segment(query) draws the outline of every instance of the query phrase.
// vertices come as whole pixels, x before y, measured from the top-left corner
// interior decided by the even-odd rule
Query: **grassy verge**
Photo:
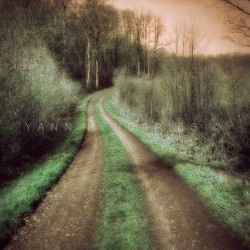
[[[103,179],[102,198],[103,208],[99,231],[97,235],[98,247],[100,249],[118,249],[123,250],[144,249],[149,249],[149,241],[147,233],[147,219],[143,210],[143,206],[141,196],[138,187],[137,179],[125,150],[116,134],[101,116],[96,101],[95,106],[95,115],[100,129],[103,135],[104,141],[104,162]]]
[[[250,183],[246,180],[217,171],[209,167],[188,163],[182,160],[175,151],[160,138],[155,136],[151,133],[142,130],[138,124],[131,124],[121,117],[111,102],[111,95],[105,101],[105,107],[112,117],[116,119],[138,137],[143,142],[150,147],[150,149],[164,159],[166,163],[173,167],[176,171],[192,188],[196,190],[204,202],[218,218],[226,224],[231,226],[232,230],[248,245],[250,245]]]
[[[0,244],[3,244],[7,239],[13,230],[15,230],[20,224],[24,215],[31,213],[34,207],[33,205],[41,199],[46,193],[50,187],[54,184],[67,168],[74,158],[83,140],[87,125],[86,118],[87,106],[90,96],[83,101],[82,105],[78,109],[72,125],[72,130],[62,145],[54,152],[47,156],[43,162],[36,165],[31,172],[28,173],[18,179],[10,185],[0,190]]]

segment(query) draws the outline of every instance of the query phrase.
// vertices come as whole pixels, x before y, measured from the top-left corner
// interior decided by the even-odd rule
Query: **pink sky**
[[[167,28],[167,32],[166,37],[170,38],[171,34],[171,30],[177,19],[179,16],[179,19],[188,20],[192,17],[198,22],[200,26],[204,31],[205,37],[202,46],[205,54],[212,54],[236,52],[245,52],[250,53],[250,48],[243,48],[236,45],[231,42],[224,39],[223,35],[225,31],[225,27],[219,17],[221,12],[215,7],[210,7],[214,0],[110,0],[109,2],[113,4],[116,7],[122,9],[139,9],[143,8],[145,11],[149,10],[157,15],[161,15],[165,23]]]

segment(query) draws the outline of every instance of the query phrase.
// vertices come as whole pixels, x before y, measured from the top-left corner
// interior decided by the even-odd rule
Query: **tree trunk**
[[[138,67],[137,65],[138,69],[138,76],[139,78],[141,74],[140,69],[141,65],[140,67],[140,58],[138,56]]]
[[[148,79],[150,79],[150,51],[148,47]]]
[[[87,45],[87,76],[86,85],[88,89],[90,87],[90,83],[91,67],[91,57],[90,52],[91,54],[90,46],[90,42],[88,38]]]
[[[190,91],[191,91],[190,95],[191,107],[191,111],[192,123],[196,122],[197,120],[197,107],[196,90],[196,82],[195,84],[196,79],[194,75],[195,74],[193,71],[193,75],[191,77],[191,86]]]
[[[98,55],[96,55],[96,89],[99,89],[100,85],[99,87],[99,62]]]
[[[66,38],[65,25],[66,27],[65,22],[65,12],[64,10],[63,19],[63,80],[65,80],[65,69],[66,57],[65,59],[66,55]]]

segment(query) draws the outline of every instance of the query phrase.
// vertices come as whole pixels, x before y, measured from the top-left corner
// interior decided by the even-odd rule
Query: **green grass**
[[[116,109],[111,102],[112,95],[105,100],[105,107],[112,117],[119,121],[123,125],[127,128],[149,147],[151,150],[164,159],[167,164],[174,168],[181,178],[184,179],[187,184],[196,191],[204,202],[210,209],[221,221],[230,226],[235,233],[248,245],[250,245],[250,184],[248,181],[235,176],[231,176],[225,172],[220,172],[210,167],[189,163],[181,158],[173,148],[166,144],[164,140],[158,137],[156,137],[150,132],[142,130],[139,125],[130,123],[120,116]]]
[[[103,209],[100,224],[100,228],[97,234],[98,249],[117,249],[121,250],[146,249],[150,249],[149,244],[149,240],[147,232],[148,221],[143,209],[142,197],[138,188],[138,181],[128,157],[128,156],[122,144],[113,130],[101,116],[97,106],[98,100],[95,104],[95,115],[100,129],[103,135],[104,143],[104,159],[103,184],[101,197]]]
[[[46,193],[50,187],[54,184],[67,168],[74,158],[83,140],[87,126],[86,117],[87,106],[90,96],[84,100],[82,104],[78,109],[73,122],[71,132],[63,143],[57,150],[46,157],[43,162],[34,166],[33,170],[18,179],[10,185],[0,190],[0,244],[4,242],[13,231],[20,225],[23,216],[32,212],[34,208],[34,204],[40,200]]]

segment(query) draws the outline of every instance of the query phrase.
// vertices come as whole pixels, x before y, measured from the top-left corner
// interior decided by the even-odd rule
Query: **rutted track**
[[[19,229],[6,249],[30,250],[39,249],[95,249],[95,232],[97,228],[98,200],[99,189],[101,186],[103,159],[103,141],[93,114],[93,105],[95,97],[88,104],[87,120],[88,124],[86,138],[80,150],[72,164],[58,182],[52,189],[41,203],[35,213],[26,219],[25,225]]]
[[[175,172],[153,153],[137,138],[108,114],[104,108],[103,103],[105,96],[103,96],[99,103],[99,108],[103,116],[120,138],[129,154],[134,164],[140,183],[141,189],[145,197],[146,209],[148,213],[150,221],[150,226],[149,230],[152,237],[153,244],[156,249],[198,249],[196,250],[204,249],[229,250],[244,249],[242,243],[231,233],[230,229],[223,227],[210,213],[204,206],[197,196],[195,192],[188,187],[178,176]]]
[[[102,115],[118,135],[127,150],[134,165],[138,177],[145,202],[145,209],[149,217],[149,230],[154,249],[200,249],[217,250],[244,249],[241,242],[231,233],[230,229],[222,227],[204,206],[195,193],[180,179],[176,173],[154,154],[138,139],[109,115],[104,108],[103,102],[106,95],[104,91],[98,105]],[[6,249],[30,250],[37,249],[43,249],[47,250],[54,249],[96,249],[95,238],[98,224],[97,220],[99,212],[98,196],[102,180],[103,156],[103,140],[93,114],[93,104],[97,98],[93,98],[88,104],[87,120],[88,124],[86,137],[82,147],[70,167],[41,203],[33,215],[28,217],[24,226],[19,229]]]

